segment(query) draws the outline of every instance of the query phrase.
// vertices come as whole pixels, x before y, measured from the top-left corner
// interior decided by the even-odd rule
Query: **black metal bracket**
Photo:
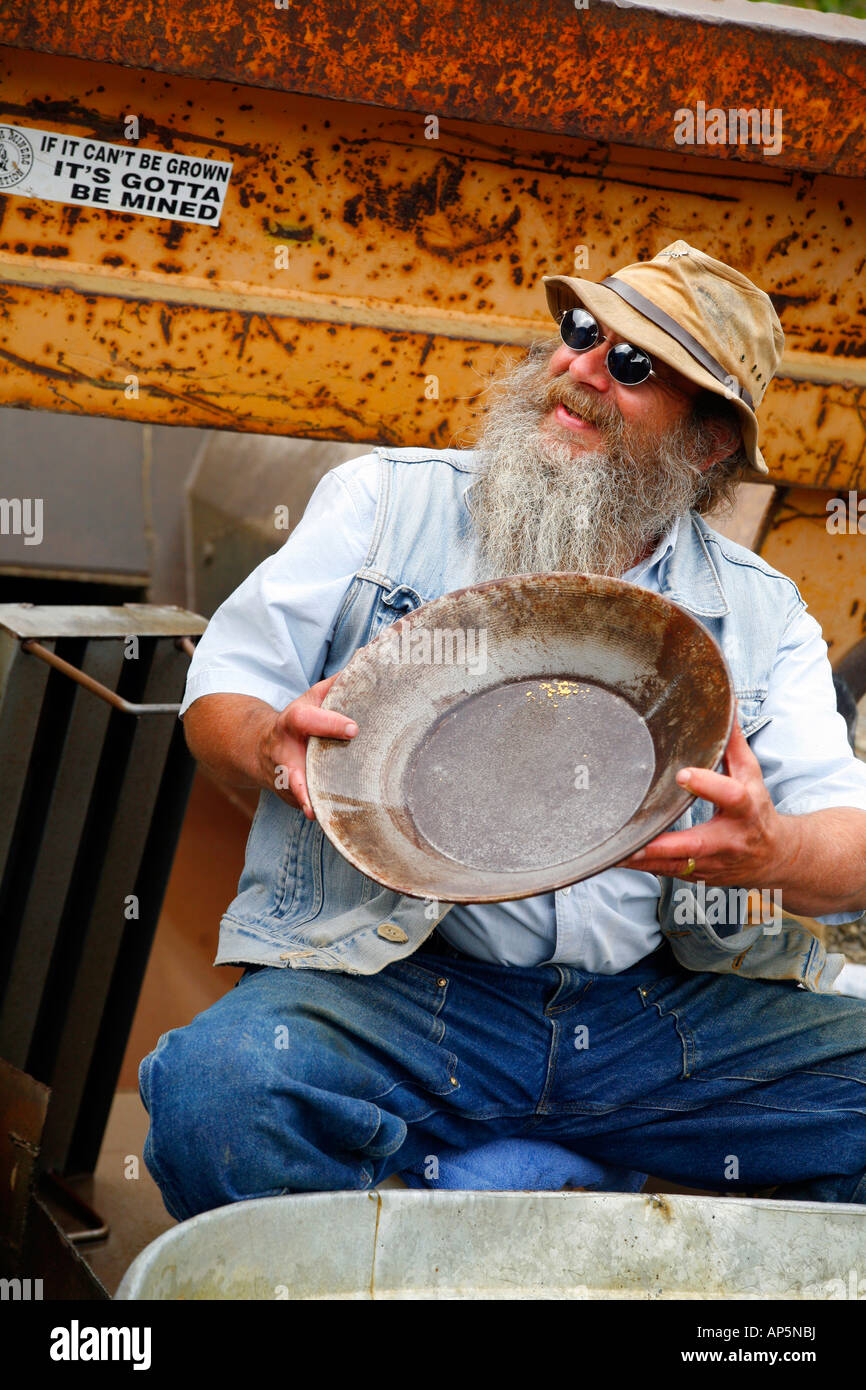
[[[22,650],[39,658],[89,691],[121,711],[132,715],[178,713],[181,707],[180,703],[163,703],[141,704],[128,701],[103,684],[47,649],[35,639],[25,639],[20,642]],[[178,649],[183,650],[191,657],[195,650],[195,645],[189,637],[174,638],[174,644]]]

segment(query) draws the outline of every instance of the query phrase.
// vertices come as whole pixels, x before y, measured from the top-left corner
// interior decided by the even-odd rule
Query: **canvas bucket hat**
[[[731,400],[739,414],[745,454],[755,472],[766,475],[769,471],[757,442],[759,429],[756,411],[781,360],[785,336],[770,298],[742,273],[679,239],[647,261],[632,263],[600,282],[564,275],[543,277],[549,310],[557,323],[567,309],[580,305],[620,337],[662,360],[695,384]]]

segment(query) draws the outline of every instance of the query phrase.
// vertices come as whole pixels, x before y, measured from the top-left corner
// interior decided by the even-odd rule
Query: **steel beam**
[[[765,533],[757,550],[767,562],[795,581],[814,618],[821,624],[832,666],[836,666],[866,634],[866,516],[858,513],[858,498],[828,490],[792,488],[780,491],[767,517]],[[837,529],[837,507],[827,508],[839,498],[846,514],[845,530]]]
[[[122,143],[124,113],[140,114],[142,147],[234,161],[220,228],[6,195],[0,199],[0,403],[150,421],[367,442],[450,444],[471,443],[473,406],[495,364],[553,328],[542,303],[541,274],[571,269],[572,247],[583,246],[588,277],[598,278],[680,236],[741,268],[772,294],[787,334],[785,361],[761,411],[775,481],[840,488],[860,485],[865,464],[861,397],[866,381],[863,338],[866,194],[860,181],[669,153],[524,131],[450,122],[429,140],[421,116],[43,55],[0,49],[0,120]]]
[[[857,176],[866,170],[866,127],[859,112],[866,73],[866,24],[848,17],[733,0],[665,0],[663,7],[629,0],[496,0],[405,0],[396,8],[374,0],[322,0],[313,6],[286,0],[220,0],[219,5],[178,5],[176,0],[57,0],[49,6],[30,0],[0,0],[0,40],[22,48],[201,78],[485,123],[675,151],[674,112],[701,99],[718,108],[779,108],[784,114],[785,148],[775,160],[779,167]],[[767,164],[759,149],[720,143],[709,150],[713,158]]]

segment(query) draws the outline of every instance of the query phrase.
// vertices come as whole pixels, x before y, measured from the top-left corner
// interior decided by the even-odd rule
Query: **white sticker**
[[[113,211],[218,226],[233,164],[77,137],[36,129],[0,124],[0,192],[24,197],[41,198],[66,204],[103,208]]]

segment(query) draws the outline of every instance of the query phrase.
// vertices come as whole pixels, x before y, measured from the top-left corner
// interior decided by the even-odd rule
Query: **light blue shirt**
[[[372,538],[377,498],[377,459],[370,453],[341,465],[322,477],[303,516],[283,547],[259,566],[215,612],[191,662],[180,717],[196,698],[213,692],[253,695],[280,711],[319,679],[340,606],[356,572],[363,566]],[[659,879],[637,870],[611,869],[557,892],[498,904],[454,904],[437,930],[458,949],[485,961],[520,966],[560,963],[600,974],[615,974],[646,956],[662,940],[657,918]],[[826,645],[817,622],[804,610],[791,624],[777,655],[762,712],[773,716],[749,741],[777,809],[781,814],[800,814],[829,807],[851,806],[866,810],[866,764],[851,758],[845,723],[837,711]],[[678,520],[649,557],[622,578],[657,593],[678,532]],[[857,913],[830,914],[816,920],[832,925],[857,920]]]

